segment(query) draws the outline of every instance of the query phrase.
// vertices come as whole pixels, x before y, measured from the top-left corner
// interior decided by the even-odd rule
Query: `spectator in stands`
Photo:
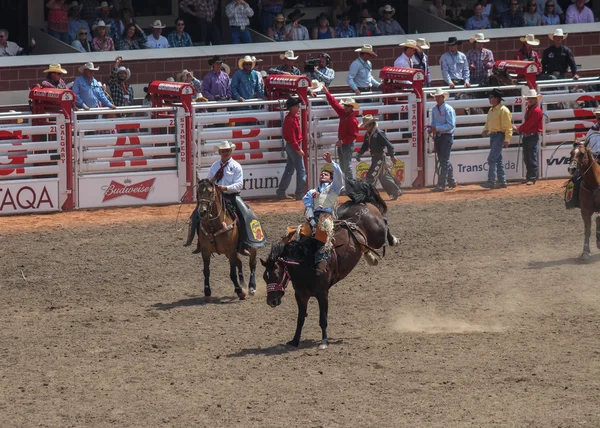
[[[197,25],[199,32],[199,42],[205,45],[218,45],[222,44],[219,27],[219,23],[215,19],[216,12],[219,5],[219,0],[182,0],[179,7],[186,13],[197,18]]]
[[[483,16],[487,18],[490,23],[491,23],[492,4],[491,4],[490,0],[481,0],[480,2],[483,8],[482,15]]]
[[[168,41],[169,47],[173,48],[180,47],[192,47],[193,45],[190,35],[184,31],[185,27],[185,23],[183,19],[177,18],[175,21],[176,30],[172,32],[168,35]]]
[[[592,10],[584,5],[590,1],[588,0],[572,0],[573,4],[568,7],[566,13],[566,24],[590,23],[594,23],[594,16]]]
[[[261,9],[262,17],[261,15],[262,29],[264,34],[268,34],[268,32],[275,23],[275,19],[279,17],[283,18],[282,12],[284,5],[284,0],[259,0],[259,8]]]
[[[596,122],[589,130],[586,135],[585,140],[589,142],[588,146],[593,156],[598,163],[600,156],[600,107],[597,107],[593,112],[596,118]]]
[[[69,44],[68,11],[70,7],[65,2],[65,0],[49,0],[46,6],[49,9],[48,14],[48,34],[60,40],[65,43]]]
[[[442,76],[443,79],[450,88],[454,88],[456,84],[460,85],[464,84],[465,87],[470,87],[470,76],[468,60],[467,60],[466,55],[458,50],[459,40],[455,37],[450,37],[447,42],[448,51],[443,54],[440,59],[440,64]]]
[[[163,30],[165,27],[160,20],[155,20],[152,25],[152,34],[148,35],[146,41],[146,46],[151,49],[158,49],[169,48],[169,44],[167,39],[161,35]]]
[[[202,93],[208,100],[213,101],[229,100],[232,96],[230,85],[231,83],[229,75],[224,71],[222,69],[223,61],[220,56],[216,55],[209,59],[208,63],[211,69],[202,81]]]
[[[335,38],[334,30],[329,24],[329,19],[327,14],[323,12],[316,18],[318,25],[312,29],[312,39],[328,39]]]
[[[293,63],[298,59],[298,55],[294,55],[294,51],[289,50],[284,53],[280,55],[280,59],[284,60],[284,64],[269,69],[268,74],[279,74],[300,75],[302,74],[300,70]]]
[[[486,38],[483,33],[478,33],[469,41],[473,44],[473,48],[467,54],[467,59],[469,66],[470,83],[482,86],[486,86],[490,72],[494,65],[494,57],[492,51],[484,47],[486,43],[489,43],[490,39]]]
[[[492,0],[491,23],[493,28],[498,28],[502,26],[502,22],[504,13],[510,9],[509,4],[511,0]]]
[[[460,27],[464,26],[467,19],[465,16],[466,10],[465,6],[461,2],[460,0],[451,0],[450,5],[446,9],[446,19],[452,23]]]
[[[127,25],[124,31],[121,36],[118,40],[118,50],[138,50],[146,48],[146,42],[147,38],[140,27],[136,24],[131,23]]]
[[[548,0],[545,4],[544,12],[541,16],[541,25],[545,26],[548,25],[560,25],[560,20],[558,8],[558,4],[553,0]],[[538,7],[539,9],[539,2]]]
[[[243,0],[234,0],[226,6],[226,14],[229,19],[229,24],[231,33],[231,44],[252,43],[251,35],[248,28],[250,23],[250,19],[254,14],[253,9]]]
[[[113,109],[117,107],[109,101],[100,84],[94,77],[94,72],[100,70],[91,62],[89,62],[84,65],[80,66],[79,70],[82,74],[82,76],[77,77],[74,82],[72,89],[76,96],[76,100],[75,105],[79,108],[87,109],[99,107],[100,103]]]
[[[406,34],[400,25],[393,17],[395,13],[395,8],[388,4],[383,7],[379,8],[379,15],[383,17],[378,21],[377,25],[380,31],[381,35],[401,35]]]
[[[46,88],[67,89],[67,86],[61,76],[68,74],[66,70],[61,67],[61,64],[50,64],[48,68],[43,72],[46,73],[46,79],[41,82],[41,87]]]
[[[242,102],[247,99],[256,98],[262,99],[264,97],[264,93],[260,83],[260,79],[256,70],[253,70],[256,64],[256,59],[248,55],[247,55],[238,61],[238,67],[240,68],[234,75],[231,82],[231,87],[232,97],[240,102]]]
[[[488,29],[492,27],[487,17],[483,16],[483,5],[480,3],[476,3],[474,7],[474,15],[468,19],[465,25],[465,29],[470,31],[475,30]]]
[[[438,184],[430,190],[433,192],[444,192],[446,189],[453,190],[458,186],[453,174],[453,168],[450,159],[451,151],[453,143],[453,135],[456,128],[456,116],[454,108],[444,102],[449,96],[449,92],[444,92],[441,88],[437,88],[435,93],[429,94],[435,98],[436,106],[431,109],[431,125],[426,126],[429,134],[433,136],[435,145],[435,150],[439,164]]]
[[[85,28],[80,28],[77,33],[76,38],[70,45],[83,53],[90,52],[92,51],[91,46],[88,40],[88,32]]]
[[[337,26],[341,24],[340,17],[349,9],[347,8],[345,0],[335,0],[335,3],[332,9],[332,25],[335,27],[339,27]]]
[[[419,49],[416,50],[412,59],[413,68],[418,68],[423,70],[425,74],[426,78],[426,85],[427,87],[431,86],[431,78],[428,57],[426,51],[430,49],[430,43],[426,39],[422,38],[417,38],[416,42]]]
[[[117,23],[114,19],[110,17],[110,13],[113,7],[114,6],[110,5],[105,1],[104,1],[96,8],[99,13],[99,17],[95,20],[92,26],[96,25],[100,22],[104,22],[107,26],[108,35],[113,41],[117,39],[118,35],[118,27]]]
[[[538,145],[540,134],[543,130],[543,124],[544,116],[538,102],[542,95],[538,95],[535,89],[530,89],[525,97],[527,105],[523,123],[518,127],[513,125],[513,131],[518,132],[522,134],[523,158],[526,168],[526,179],[523,184],[532,185],[536,183],[538,172],[538,163],[537,159]]]
[[[409,39],[399,45],[401,47],[403,47],[403,53],[396,59],[394,63],[394,67],[399,68],[413,68],[413,57],[415,53],[419,48],[415,40]]]
[[[32,38],[28,47],[26,48],[22,48],[15,43],[8,41],[9,33],[6,29],[0,29],[0,56],[13,56],[28,55],[35,47],[36,42],[34,38]]]
[[[300,124],[300,99],[295,97],[290,97],[286,102],[286,108],[289,110],[285,117],[283,125],[283,138],[286,143],[285,148],[287,156],[286,166],[277,190],[276,195],[278,199],[293,199],[285,194],[291,182],[292,175],[296,172],[296,179],[295,200],[301,200],[304,195],[306,188],[306,173],[304,163],[304,158],[305,154],[302,148],[303,139]]]
[[[502,16],[502,26],[505,28],[510,28],[521,27],[525,26],[525,21],[522,13],[520,9],[520,5],[519,0],[510,0],[510,9],[504,12]]]
[[[353,26],[350,23],[350,15],[347,13],[345,13],[337,18],[341,21],[335,29],[336,38],[351,38],[356,37],[356,33]]]
[[[73,1],[70,6],[70,11],[71,15],[68,19],[68,33],[69,43],[71,43],[77,39],[77,35],[80,28],[84,28],[86,31],[88,36],[88,41],[92,40],[91,39],[91,31],[88,22],[80,18],[80,12],[83,5],[79,5],[77,1]]]
[[[527,10],[524,15],[524,18],[526,26],[541,26],[541,16],[537,9],[537,0],[528,0],[527,5]]]
[[[549,34],[549,38],[551,39],[553,44],[543,52],[542,62],[543,74],[560,79],[564,78],[569,67],[575,80],[579,79],[579,75],[577,73],[577,68],[572,51],[562,44],[568,35],[567,33],[563,33],[563,30],[559,28],[555,30],[553,34]]]
[[[380,31],[378,27],[375,19],[371,17],[371,13],[367,8],[361,9],[360,20],[355,26],[357,37],[380,36]]]
[[[490,152],[487,160],[489,165],[487,182],[480,186],[489,189],[494,189],[507,188],[507,184],[502,156],[502,149],[508,147],[511,139],[513,130],[512,115],[508,108],[500,103],[503,101],[503,94],[499,89],[495,88],[488,94],[489,103],[493,107],[488,111],[486,123],[482,133],[482,137],[490,136]]]
[[[108,29],[108,25],[103,21],[98,21],[95,25],[91,26],[94,33],[94,37],[92,41],[92,50],[96,52],[110,51],[114,51],[115,47],[113,39],[107,35]]]
[[[361,22],[361,11],[365,8],[366,0],[347,0],[347,4],[349,5],[347,12],[349,14],[351,22]]]
[[[293,41],[302,40],[309,40],[309,36],[308,29],[303,25],[300,22],[302,18],[305,14],[300,11],[300,9],[295,9],[292,13],[288,15],[288,19],[291,23],[287,25],[284,30],[286,40],[295,40]]]
[[[361,95],[361,92],[366,92],[371,91],[373,87],[379,88],[381,84],[372,76],[372,64],[370,60],[373,56],[377,56],[371,45],[365,44],[354,51],[359,53],[358,58],[351,63],[347,77],[347,82],[356,95]]]
[[[539,54],[535,51],[533,49],[534,46],[538,46],[540,42],[533,34],[528,34],[524,37],[521,37],[520,40],[523,44],[519,51],[516,53],[515,58],[516,60],[527,61],[533,61],[538,65],[540,70],[542,70]]]
[[[285,29],[285,17],[281,14],[279,14],[274,17],[272,22],[272,26],[268,28],[267,32],[267,36],[275,41],[285,41],[284,27]]]
[[[121,37],[125,30],[128,25],[132,24],[136,24],[136,22],[132,16],[132,10],[126,7],[121,9],[119,13],[119,18],[116,22],[117,39]]]
[[[132,86],[127,82],[131,76],[131,70],[121,65],[122,57],[118,55],[115,60],[115,63],[110,75],[108,84],[114,105],[119,106],[132,106],[134,101],[134,92]]]
[[[185,69],[176,75],[176,80],[179,82],[192,84],[194,87],[197,93],[201,95],[202,83],[199,79],[195,78],[193,72]]]
[[[359,135],[358,122],[356,118],[355,113],[361,106],[351,98],[343,99],[339,102],[330,94],[328,89],[325,86],[324,90],[329,104],[334,110],[339,117],[338,134],[338,140],[336,144],[338,156],[340,160],[340,166],[346,178],[352,178],[352,158],[355,142]]]
[[[306,74],[312,80],[316,80],[323,83],[328,89],[335,77],[335,72],[331,67],[331,57],[326,53],[319,53],[319,65],[314,68],[314,70]]]
[[[433,15],[441,19],[446,19],[446,7],[443,0],[433,0],[433,2],[429,7],[429,12]]]
[[[81,0],[82,9],[81,12],[81,18],[87,21],[91,22],[97,18],[97,12],[98,0]]]

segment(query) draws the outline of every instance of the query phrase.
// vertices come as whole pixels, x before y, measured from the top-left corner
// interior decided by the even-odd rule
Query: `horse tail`
[[[382,215],[385,215],[387,211],[387,205],[374,185],[365,181],[348,178],[346,180],[346,188],[347,196],[356,204],[369,203],[378,208]]]

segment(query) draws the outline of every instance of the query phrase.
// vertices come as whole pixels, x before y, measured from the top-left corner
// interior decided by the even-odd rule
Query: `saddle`
[[[238,217],[240,228],[240,234],[244,241],[243,245],[250,248],[260,248],[266,245],[266,236],[258,219],[251,209],[239,195],[236,195],[233,199]]]

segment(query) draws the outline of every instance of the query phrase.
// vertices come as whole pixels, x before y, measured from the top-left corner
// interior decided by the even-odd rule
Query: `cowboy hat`
[[[272,21],[285,22],[285,16],[284,18],[283,14],[279,13],[274,17]]]
[[[257,63],[260,62],[264,61],[262,59],[258,59],[254,56],[251,56],[252,60],[253,61]]]
[[[168,82],[175,82],[175,79],[173,77],[169,77],[165,80]]]
[[[81,11],[83,7],[83,4],[80,5],[77,1],[73,0],[69,6],[70,10],[72,8],[78,8],[80,12]]]
[[[101,2],[99,6],[96,7],[97,10],[106,9],[112,9],[113,7],[113,5],[108,5],[108,2],[104,1],[102,2]]]
[[[24,121],[24,119],[20,118],[18,120],[17,118],[17,123],[20,124],[22,124]],[[13,113],[17,114],[19,113],[15,110],[9,110],[8,113]]]
[[[600,106],[596,108],[593,112],[593,114],[598,115],[600,115]]]
[[[157,29],[161,29],[166,27],[166,25],[163,25],[161,21],[159,20],[155,20],[152,25],[151,27]]]
[[[252,63],[252,67],[253,69],[256,63],[256,58],[255,58],[251,56],[247,55],[242,58],[238,60],[238,67],[241,69],[243,69],[243,64],[246,63]]]
[[[384,6],[379,8],[378,12],[381,16],[385,13],[392,13],[393,16],[395,13],[395,8],[388,4]]]
[[[359,109],[360,107],[360,106],[358,103],[357,104],[353,98],[345,98],[340,101],[340,105],[345,106],[350,106],[354,108],[352,109]]]
[[[121,72],[125,72],[126,74],[126,76],[125,81],[129,80],[131,76],[131,70],[123,66],[120,66],[117,70],[117,75]]]
[[[302,103],[300,99],[296,97],[291,97],[286,100],[286,108],[289,109],[294,106],[300,105]]]
[[[406,40],[406,41],[398,45],[401,47],[411,48],[416,50],[420,50],[420,48],[415,40],[409,39]]]
[[[334,171],[333,167],[331,164],[327,163],[321,168],[321,172],[327,172],[331,174],[333,177]]]
[[[347,20],[351,20],[350,14],[348,12],[344,12],[336,16],[339,21]]]
[[[364,128],[368,125],[372,123],[376,123],[378,119],[369,114],[362,116],[361,122],[358,124],[359,128]]]
[[[60,66],[62,65],[57,63],[55,64],[50,64],[48,68],[42,72],[47,73],[53,73],[68,74],[68,72]]]
[[[478,43],[487,43],[491,40],[487,38],[486,39],[483,33],[477,33],[474,37],[469,39],[470,42],[473,43],[477,42]]]
[[[458,39],[456,37],[452,36],[453,37],[449,37],[447,42],[446,43],[447,46],[452,46],[460,43]]]
[[[295,9],[293,12],[288,15],[288,19],[292,21],[293,21],[296,16],[298,16],[302,17],[306,14],[300,11],[302,10],[298,9]]]
[[[225,63],[222,63],[221,65],[221,69],[227,74],[229,75],[231,71],[231,70],[230,66]]]
[[[430,44],[426,39],[422,38],[417,38],[416,40],[417,46],[423,50],[430,49]]]
[[[364,53],[368,53],[374,56],[378,56],[377,55],[373,50],[373,49],[372,45],[367,44],[363,44],[360,48],[356,49],[355,48],[355,52]]]
[[[189,74],[193,79],[194,77],[194,76],[193,72],[186,69],[184,69],[184,70],[176,75],[176,80],[182,82],[184,77],[185,77]]]
[[[430,93],[428,94],[433,97],[442,96],[443,94],[445,100],[446,99],[449,97],[449,93],[444,91],[440,88],[437,88],[435,92],[434,93]]]
[[[224,62],[220,56],[218,55],[216,55],[214,56],[208,60],[208,64],[211,66],[215,63],[220,63],[222,64]]]
[[[209,100],[205,97],[201,94],[203,93],[198,92],[195,99],[193,100],[196,102],[208,102]]]
[[[568,35],[567,33],[563,33],[563,30],[560,28],[558,28],[554,30],[554,33],[548,35],[551,41],[552,39],[553,41],[554,37],[563,37],[563,39],[566,39]]]
[[[314,79],[311,82],[311,87],[308,89],[314,92],[317,92],[322,90],[324,85],[324,83]]]
[[[526,94],[523,95],[524,98],[535,98],[539,99],[541,98],[541,94],[538,94],[536,90],[534,89],[529,89]]]
[[[85,69],[93,71],[95,71],[99,70],[99,67],[94,67],[94,63],[92,62],[88,62],[78,68],[79,72],[83,72]]]
[[[103,20],[99,20],[97,23],[92,26],[92,31],[95,31],[97,27],[98,28],[102,28],[103,27],[108,28],[112,25],[110,24],[106,24]]]
[[[280,59],[283,59],[294,60],[298,59],[298,56],[294,56],[294,51],[292,50],[287,50],[285,53],[281,54],[280,55]]]
[[[537,46],[541,43],[540,42],[538,38],[537,40],[533,34],[528,34],[524,37],[521,37],[520,40],[521,42],[526,43],[532,46]]]
[[[217,146],[215,146],[215,151],[224,150],[230,150],[234,151],[236,148],[236,146],[228,141],[223,141]]]
[[[496,88],[495,87],[492,91],[488,92],[488,97],[490,96],[498,98],[502,101],[503,99],[503,92]]]

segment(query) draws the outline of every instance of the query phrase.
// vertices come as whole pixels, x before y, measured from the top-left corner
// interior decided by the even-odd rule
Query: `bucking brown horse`
[[[596,161],[588,147],[587,143],[576,141],[571,152],[571,161],[567,171],[572,175],[581,177],[581,183],[579,193],[581,215],[584,223],[584,243],[583,252],[579,259],[583,261],[588,260],[590,256],[590,248],[589,244],[591,233],[591,229],[592,217],[594,213],[600,211],[600,166]],[[600,250],[600,217],[596,217],[596,245]]]

